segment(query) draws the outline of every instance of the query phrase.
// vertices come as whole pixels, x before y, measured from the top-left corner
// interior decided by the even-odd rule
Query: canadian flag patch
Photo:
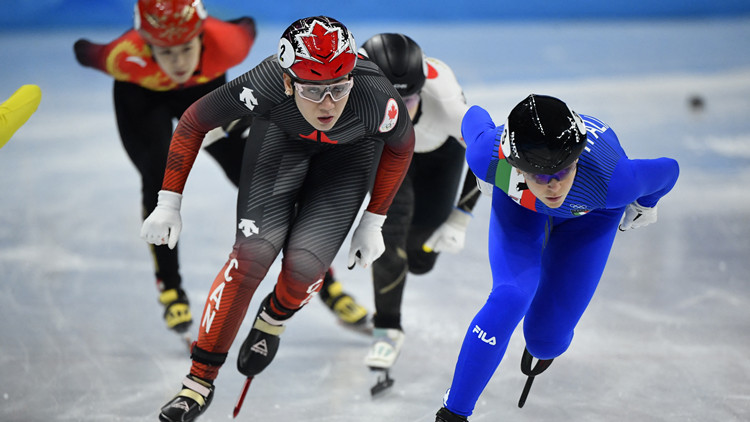
[[[394,98],[390,98],[387,104],[384,118],[379,128],[379,132],[388,132],[394,128],[398,119],[399,109],[397,103]]]

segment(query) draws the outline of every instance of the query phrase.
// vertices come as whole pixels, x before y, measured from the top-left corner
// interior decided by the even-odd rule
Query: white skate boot
[[[365,364],[372,369],[388,369],[392,367],[400,353],[405,337],[404,333],[398,329],[394,329],[374,328],[373,333],[374,339],[370,349],[365,359]]]
[[[365,358],[364,362],[376,375],[376,381],[371,390],[371,395],[374,396],[393,386],[394,381],[389,375],[390,368],[392,367],[399,355],[406,335],[400,329],[393,329],[375,328],[373,331],[374,340],[369,351]]]

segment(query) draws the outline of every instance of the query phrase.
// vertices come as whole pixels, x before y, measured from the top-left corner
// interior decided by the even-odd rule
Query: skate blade
[[[376,368],[370,367],[371,371],[375,376],[375,382],[370,390],[372,398],[380,396],[387,391],[392,387],[394,383],[394,379],[390,378],[389,369],[380,368]]]
[[[352,324],[344,322],[345,321],[338,320],[338,324],[351,331],[368,336],[372,336],[374,327],[370,321],[364,321],[360,323],[356,324]]]

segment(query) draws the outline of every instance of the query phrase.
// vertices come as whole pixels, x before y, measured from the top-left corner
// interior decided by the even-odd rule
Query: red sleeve
[[[225,73],[228,69],[241,63],[248,55],[254,43],[256,34],[254,21],[250,18],[242,18],[232,22],[226,22],[208,16],[206,22],[203,37],[204,55],[203,60],[203,72],[208,75],[217,75]]]
[[[206,133],[213,129],[250,114],[251,110],[246,107],[244,103],[240,102],[232,92],[229,86],[235,81],[230,81],[229,83],[221,86],[208,93],[190,105],[180,118],[171,140],[162,187],[165,190],[181,193],[185,186],[190,171],[203,142]],[[261,108],[256,106],[256,111]]]
[[[74,52],[77,60],[82,66],[94,68],[106,73],[111,73],[108,69],[108,61],[111,61],[110,54],[114,51],[120,51],[122,44],[131,41],[136,34],[134,30],[129,30],[118,38],[106,44],[99,44],[93,43],[85,39],[80,39],[74,43]]]
[[[182,116],[173,135],[170,145],[163,182],[162,189],[179,193],[183,192],[187,179],[202,144],[203,139],[206,133],[214,127],[210,124],[201,122],[200,116],[201,112],[201,107],[205,107],[204,102],[198,100],[189,107]]]
[[[74,51],[76,59],[82,66],[95,68],[104,71],[103,61],[105,45],[96,44],[84,39],[80,39],[74,43]]]
[[[391,136],[386,139],[378,166],[370,201],[367,207],[367,211],[385,216],[408,171],[414,150],[415,138],[414,130],[408,113],[400,113],[399,121]],[[403,103],[399,102],[404,110]]]
[[[149,47],[135,30],[129,30],[120,37],[106,44],[95,44],[85,40],[78,40],[74,46],[76,57],[80,64],[97,69],[111,76],[118,81],[131,82],[151,90],[162,91],[174,89],[178,86],[161,69],[158,64],[154,61]]]

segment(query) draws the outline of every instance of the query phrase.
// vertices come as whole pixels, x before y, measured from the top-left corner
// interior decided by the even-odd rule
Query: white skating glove
[[[182,225],[180,211],[182,195],[175,192],[164,190],[160,190],[158,194],[157,206],[144,222],[141,229],[140,236],[149,243],[156,245],[161,245],[168,244],[170,249],[174,249],[178,240]]]
[[[625,231],[646,226],[657,221],[657,207],[646,207],[642,206],[635,201],[627,206],[622,220],[619,227],[619,231]]]
[[[355,230],[352,238],[348,261],[348,268],[352,269],[357,263],[365,269],[385,252],[385,246],[382,235],[382,226],[386,218],[386,215],[380,215],[365,211],[361,217],[359,225]]]
[[[463,249],[465,242],[465,232],[473,215],[458,208],[454,208],[449,216],[446,220],[430,237],[423,245],[424,252],[439,252],[458,253]]]

